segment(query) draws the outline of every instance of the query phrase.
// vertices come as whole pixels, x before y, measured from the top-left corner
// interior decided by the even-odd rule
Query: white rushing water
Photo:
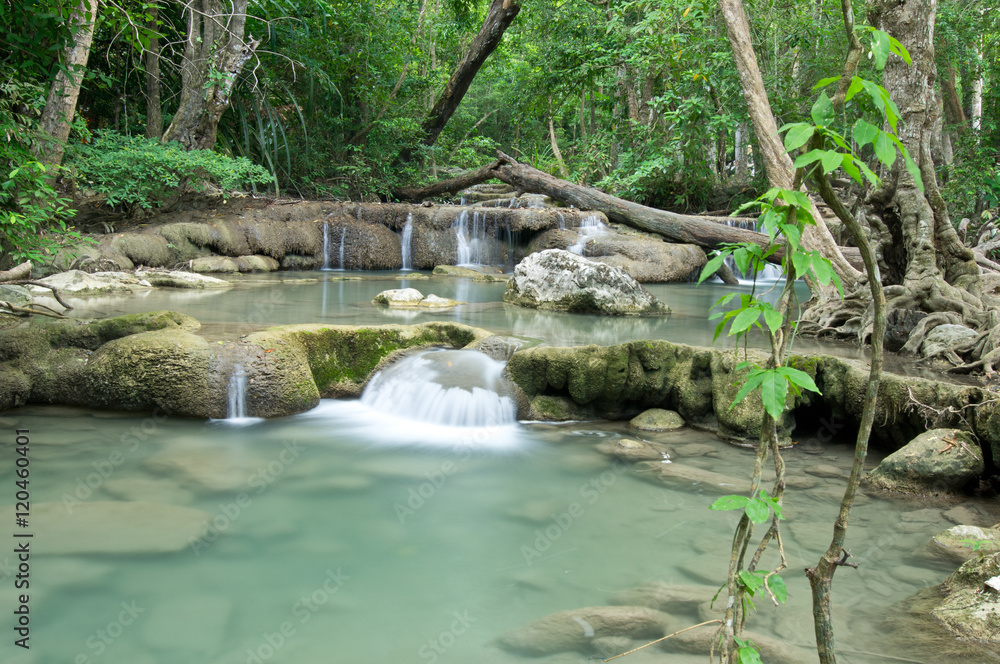
[[[345,269],[345,260],[344,256],[345,252],[346,227],[344,227],[341,234],[339,249],[338,253],[339,257],[339,261],[338,265],[341,270]]]
[[[245,370],[241,364],[236,364],[228,384],[228,404],[227,419],[238,419],[247,417],[246,410],[246,388],[247,382]]]
[[[324,221],[323,226],[323,259],[322,270],[330,270],[330,244],[329,225],[328,221]]]
[[[582,256],[585,255],[585,247],[587,242],[592,239],[608,233],[608,227],[595,215],[589,215],[582,220],[580,226],[575,229],[578,234],[578,241],[569,247],[568,251],[575,253]]]
[[[413,224],[413,214],[409,213],[403,229],[401,238],[402,270],[412,270],[412,246]]]
[[[501,375],[505,365],[477,351],[451,350],[424,351],[407,357],[375,375],[369,383],[361,397],[361,403],[375,410],[411,421],[455,427],[503,426],[516,422],[516,409],[513,401],[507,394]]]

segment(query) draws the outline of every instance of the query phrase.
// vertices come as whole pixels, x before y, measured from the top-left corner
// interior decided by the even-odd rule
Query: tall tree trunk
[[[159,7],[155,4],[150,7],[149,19],[147,26],[151,33],[149,44],[145,54],[146,105],[147,109],[145,134],[147,138],[161,139],[162,135],[161,100],[161,82],[159,61],[160,55],[160,46],[158,34],[158,17]]]
[[[912,67],[898,58],[890,58],[884,70],[884,85],[901,111],[897,135],[919,168],[924,188],[923,192],[899,159],[882,189],[872,196],[892,237],[882,239],[881,253],[892,274],[902,276],[901,285],[889,290],[889,309],[914,309],[938,315],[935,319],[943,322],[984,324],[979,273],[973,252],[963,245],[951,223],[937,184],[931,142],[940,106],[936,98],[936,71],[933,42],[936,12],[936,0],[910,0],[901,4],[893,0],[880,0],[872,9],[872,23],[899,39],[912,56]],[[904,347],[904,351],[917,352],[925,329],[919,325]],[[892,251],[892,246],[900,243],[904,251]]]
[[[426,146],[433,145],[460,104],[478,72],[486,60],[500,44],[504,33],[521,9],[521,0],[492,0],[483,24],[465,56],[454,71],[445,88],[430,111],[422,126],[423,137],[421,143]],[[414,148],[406,148],[401,153],[398,162],[407,161],[412,157]]]
[[[745,121],[738,123],[735,131],[734,142],[734,179],[737,184],[745,184],[748,180],[748,156],[747,145],[748,147],[747,133],[748,129]]]
[[[568,177],[568,171],[558,144],[554,125],[552,103],[551,98],[549,98],[549,104],[548,125],[551,147],[558,166],[561,177],[565,179]]]
[[[91,49],[98,5],[98,0],[80,0],[70,14],[67,22],[73,32],[73,41],[67,44],[61,58],[61,65],[53,81],[40,120],[39,129],[50,137],[40,145],[40,160],[50,166],[60,166],[76,107],[82,81]]]
[[[224,8],[221,0],[191,0],[186,5],[188,28],[182,67],[182,88],[178,110],[163,137],[164,142],[177,141],[186,150],[214,149],[219,120],[230,104],[232,91],[237,78],[259,44],[259,40],[244,39],[248,0],[233,0],[232,9]]]
[[[785,150],[777,129],[752,43],[749,22],[741,0],[719,0],[737,70],[768,178],[772,186],[790,189],[793,185],[794,173],[792,162]],[[805,249],[817,249],[829,260],[846,288],[857,282],[861,275],[845,258],[817,209],[813,204],[812,215],[817,224],[808,226],[802,237],[802,243]],[[837,291],[831,288],[820,291],[821,298],[834,297]]]

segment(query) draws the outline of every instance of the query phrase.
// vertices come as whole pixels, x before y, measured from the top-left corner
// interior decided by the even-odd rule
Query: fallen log
[[[0,271],[0,283],[8,282],[14,280],[29,278],[32,266],[31,261],[26,261],[6,271]]]
[[[767,247],[770,239],[765,234],[728,225],[732,218],[680,214],[648,207],[609,195],[599,190],[560,179],[522,163],[498,150],[499,159],[488,166],[421,188],[400,189],[393,193],[403,200],[416,200],[455,192],[495,177],[520,191],[545,195],[582,209],[602,212],[612,221],[660,235],[671,242],[695,244],[709,251],[724,244],[748,242]],[[846,259],[859,270],[862,266],[859,254],[842,249]],[[779,263],[784,252],[780,250],[771,256],[772,262]]]

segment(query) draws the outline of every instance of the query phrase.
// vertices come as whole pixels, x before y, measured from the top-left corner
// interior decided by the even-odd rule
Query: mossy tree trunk
[[[234,0],[231,8],[224,6],[221,0],[192,0],[185,6],[188,22],[187,35],[182,67],[182,87],[179,105],[172,122],[162,137],[164,142],[177,141],[186,150],[213,149],[215,145],[219,120],[230,104],[232,91],[237,78],[253,54],[259,42],[251,37],[244,39],[248,0]]]

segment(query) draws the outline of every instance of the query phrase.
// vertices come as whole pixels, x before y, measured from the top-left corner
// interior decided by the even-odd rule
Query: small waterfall
[[[372,377],[361,397],[361,402],[373,409],[402,419],[450,427],[489,427],[516,423],[516,405],[508,394],[502,376],[504,364],[476,351],[454,350],[431,350],[408,356]]]
[[[344,255],[345,251],[346,225],[342,230],[340,241],[339,252],[339,260],[338,265],[340,270],[345,269],[344,261],[345,263]]]
[[[589,215],[582,220],[579,227],[576,230],[578,234],[578,241],[566,249],[583,257],[585,250],[585,246],[588,240],[608,233],[607,226],[595,215]]]
[[[330,262],[329,255],[330,251],[329,223],[325,220],[323,223],[323,261],[322,270],[330,270]]]
[[[246,410],[246,388],[247,382],[245,370],[241,364],[236,364],[228,384],[228,402],[227,419],[243,419],[247,417]]]
[[[403,229],[401,240],[402,262],[402,270],[412,270],[412,255],[413,214],[409,213]]]
[[[561,213],[557,213],[558,220],[559,220],[558,224],[558,228],[561,229],[566,229],[566,221],[564,215]]]

